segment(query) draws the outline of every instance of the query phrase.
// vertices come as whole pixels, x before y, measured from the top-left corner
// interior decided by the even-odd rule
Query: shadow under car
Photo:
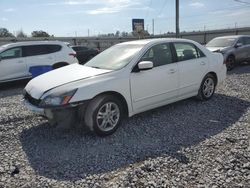
[[[34,126],[22,132],[20,138],[22,147],[26,154],[30,164],[37,174],[49,178],[60,180],[75,181],[92,174],[107,172],[118,169],[137,162],[142,161],[150,157],[151,158],[163,156],[171,156],[175,157],[183,162],[189,162],[184,156],[180,156],[177,152],[182,148],[193,146],[198,144],[206,139],[218,134],[238,121],[241,116],[245,113],[250,104],[249,102],[237,98],[219,94],[215,94],[214,98],[209,101],[203,102],[198,102],[188,99],[137,115],[131,118],[125,120],[121,127],[112,135],[108,137],[102,138],[89,134],[72,131],[63,134],[58,132],[47,124],[42,124]]]

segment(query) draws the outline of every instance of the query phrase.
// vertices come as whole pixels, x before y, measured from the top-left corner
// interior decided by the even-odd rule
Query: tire
[[[233,70],[236,64],[235,59],[235,57],[231,55],[227,58],[226,62],[227,70],[229,71]]]
[[[94,57],[96,56],[93,55],[91,55],[89,56],[87,61],[89,61]]]
[[[68,63],[58,63],[53,65],[53,69],[57,69],[68,65]]]
[[[211,99],[213,96],[215,91],[216,85],[216,81],[215,77],[211,74],[207,74],[204,78],[202,82],[198,92],[197,99],[202,100],[200,101],[205,101]]]
[[[106,136],[110,135],[116,131],[120,124],[122,119],[123,110],[122,103],[118,99],[111,95],[100,95],[93,99],[87,107],[84,117],[85,124],[90,130],[95,132],[98,136]]]

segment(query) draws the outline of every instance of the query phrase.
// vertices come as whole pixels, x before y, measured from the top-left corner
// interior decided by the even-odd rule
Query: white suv
[[[51,66],[51,69],[55,69],[69,64],[78,63],[75,52],[73,49],[63,42],[57,41],[33,41],[29,42],[20,42],[8,44],[4,45],[0,47],[0,83],[5,82],[23,79],[30,78],[32,77],[30,70],[31,67],[38,66]]]

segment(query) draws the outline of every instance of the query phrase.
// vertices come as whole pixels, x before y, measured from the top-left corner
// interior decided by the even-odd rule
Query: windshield
[[[128,64],[132,59],[135,55],[137,53],[142,49],[144,45],[140,44],[141,45],[132,44],[129,44],[125,45],[117,45],[110,48],[104,51],[98,55],[96,56],[87,63],[84,65],[86,66],[103,69],[112,70],[117,70],[122,68]]]
[[[237,38],[216,38],[212,40],[205,46],[210,47],[228,47],[233,45],[236,39]]]

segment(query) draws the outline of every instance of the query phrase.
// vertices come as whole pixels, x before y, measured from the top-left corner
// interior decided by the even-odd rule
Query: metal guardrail
[[[127,41],[135,40],[139,39],[135,37],[55,37],[39,38],[29,37],[27,38],[0,38],[0,45],[1,45],[12,42],[31,41],[52,40],[57,40],[71,43],[73,45],[84,45],[92,47],[95,47],[100,49],[103,50],[115,44]],[[202,44],[205,44],[215,37],[229,35],[250,35],[250,27],[246,27],[242,28],[229,29],[213,30],[208,31],[188,32],[184,32],[180,33],[180,38],[184,38],[193,40]],[[175,37],[175,33],[171,33],[169,34],[157,35],[145,37],[146,38],[173,38]]]

